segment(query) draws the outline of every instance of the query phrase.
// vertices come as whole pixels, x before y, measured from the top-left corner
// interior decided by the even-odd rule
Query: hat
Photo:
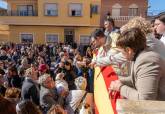
[[[44,64],[40,64],[38,68],[38,70],[42,72],[47,69],[46,65]]]
[[[75,79],[75,84],[77,89],[80,90],[85,90],[87,85],[87,81],[86,78],[82,77],[79,77]]]

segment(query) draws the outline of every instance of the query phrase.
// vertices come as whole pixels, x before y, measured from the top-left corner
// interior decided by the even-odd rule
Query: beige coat
[[[159,55],[149,49],[146,49],[139,54],[136,59],[132,65],[131,70],[131,76],[126,78],[122,78],[120,79],[123,84],[125,84],[125,85],[121,87],[120,91],[122,96],[132,100],[165,100],[165,60],[161,59]]]

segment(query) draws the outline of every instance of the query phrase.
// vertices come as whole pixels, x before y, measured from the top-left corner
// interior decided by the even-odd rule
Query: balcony
[[[136,16],[110,16],[116,21],[127,21]]]
[[[115,25],[119,27],[120,27],[125,24],[131,19],[137,16],[111,16],[111,18],[113,18],[115,22]]]
[[[38,12],[33,10],[27,10],[17,11],[9,10],[5,13],[1,13],[0,11],[0,16],[38,16]]]

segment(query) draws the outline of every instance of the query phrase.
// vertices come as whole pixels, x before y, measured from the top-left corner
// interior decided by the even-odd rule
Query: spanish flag
[[[116,100],[121,97],[120,96],[119,92],[116,92],[112,94],[113,93],[109,92],[109,87],[112,81],[117,80],[118,78],[117,74],[115,72],[112,67],[113,66],[108,66],[106,67],[97,67],[95,68],[94,81],[94,92],[95,108],[95,114],[117,114],[116,109]]]

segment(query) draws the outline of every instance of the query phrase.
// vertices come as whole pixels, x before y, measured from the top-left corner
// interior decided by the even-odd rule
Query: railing
[[[33,10],[26,10],[18,11],[20,10],[17,11],[9,10],[5,13],[3,12],[1,13],[0,11],[0,16],[38,16],[38,12]]]
[[[111,16],[111,18],[112,18],[116,21],[127,21],[136,16]]]

